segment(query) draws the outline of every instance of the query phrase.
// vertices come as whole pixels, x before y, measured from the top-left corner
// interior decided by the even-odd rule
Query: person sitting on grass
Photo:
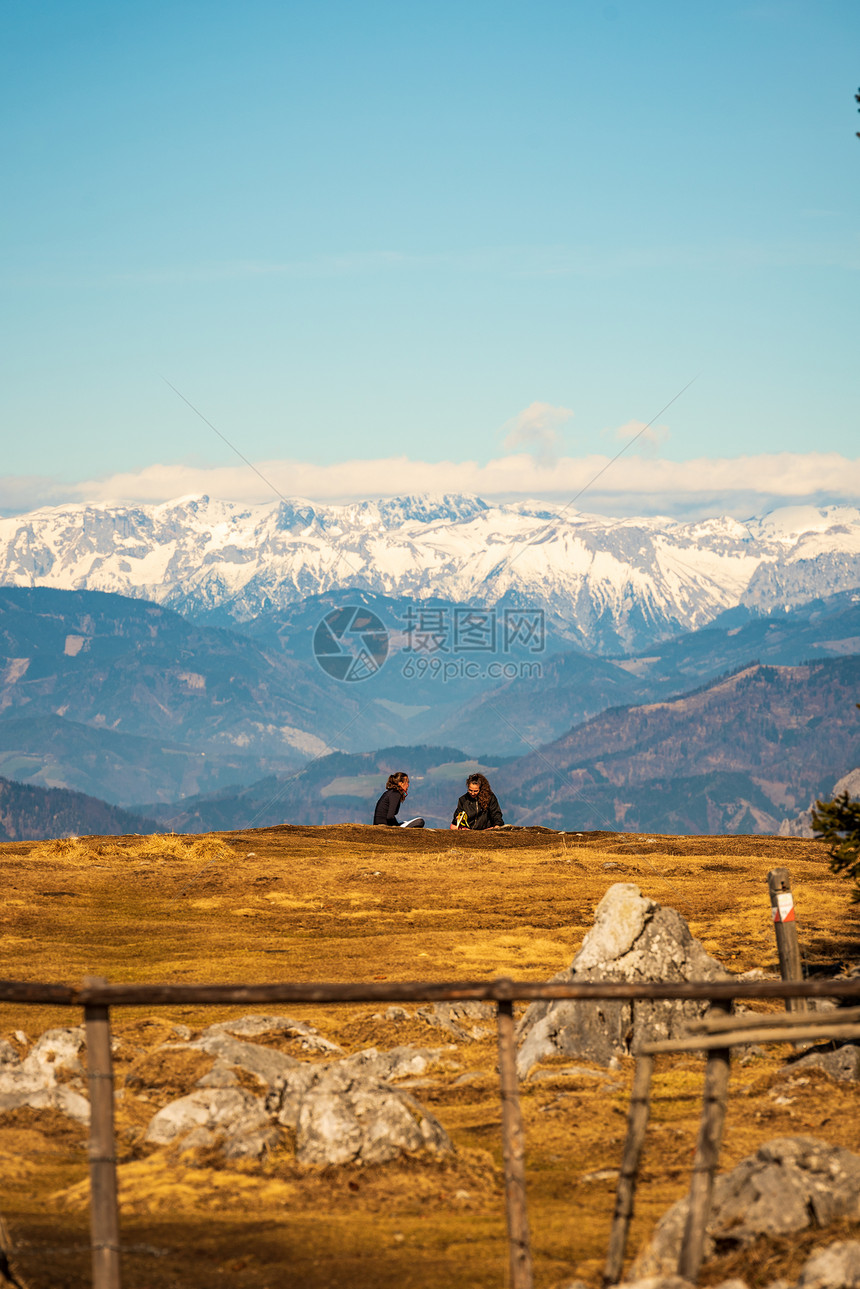
[[[383,825],[407,827],[424,827],[424,819],[416,817],[407,821],[399,821],[396,816],[402,802],[408,794],[409,782],[408,775],[404,772],[395,772],[388,777],[386,788],[376,804],[373,821],[373,825]]]
[[[469,776],[467,783],[467,792],[458,799],[450,829],[455,830],[461,828],[476,830],[499,828],[505,826],[500,806],[487,778],[483,774],[477,773]]]

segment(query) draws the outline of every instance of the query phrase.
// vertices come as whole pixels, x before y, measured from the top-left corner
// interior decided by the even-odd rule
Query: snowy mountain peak
[[[860,585],[860,511],[847,506],[786,508],[742,524],[728,516],[690,523],[652,518],[618,520],[541,503],[496,504],[465,493],[438,497],[408,496],[336,506],[293,497],[270,505],[243,506],[191,495],[158,506],[66,505],[0,521],[0,581],[7,585],[37,585],[106,591],[152,599],[191,614],[219,609],[240,622],[315,594],[354,587],[394,596],[490,605],[501,599],[546,610],[578,642],[596,649],[635,649],[666,636],[704,625],[722,611],[742,603],[759,612]]]
[[[762,536],[792,545],[808,535],[826,533],[841,525],[847,528],[860,527],[860,511],[852,506],[834,504],[826,507],[802,506],[782,507],[768,513],[759,519],[749,521],[748,526]]]

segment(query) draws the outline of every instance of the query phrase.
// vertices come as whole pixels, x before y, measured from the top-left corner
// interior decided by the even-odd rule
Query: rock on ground
[[[641,982],[727,979],[728,974],[691,934],[684,917],[644,896],[633,883],[616,883],[607,892],[596,909],[595,920],[570,968],[553,978],[557,981],[607,980]],[[538,1061],[557,1054],[576,1056],[604,1065],[629,1052],[640,1041],[681,1036],[687,1022],[705,1013],[707,1002],[654,1001],[598,1001],[563,1000],[534,1002],[527,1010],[519,1026],[518,1073],[523,1079]]]
[[[860,1044],[848,1042],[834,1048],[827,1045],[814,1049],[799,1057],[793,1059],[783,1068],[793,1071],[800,1067],[809,1066],[820,1068],[837,1081],[852,1082],[860,1082]]]
[[[371,1076],[354,1072],[344,1062],[327,1066],[306,1067],[291,1073],[267,1099],[266,1106],[279,1123],[295,1130],[297,1162],[321,1166],[353,1162],[364,1164],[386,1162],[405,1153],[428,1152],[436,1156],[453,1153],[453,1144],[439,1121],[405,1092]]]
[[[194,1040],[164,1044],[159,1051],[202,1051],[215,1057],[215,1063],[187,1095],[168,1104],[151,1119],[145,1139],[154,1146],[177,1142],[185,1149],[200,1146],[219,1146],[228,1158],[258,1158],[284,1140],[284,1127],[294,1131],[297,1162],[315,1165],[384,1162],[405,1153],[428,1152],[437,1156],[454,1151],[449,1137],[437,1120],[403,1090],[391,1085],[390,1080],[421,1075],[450,1048],[420,1049],[404,1045],[383,1053],[373,1048],[336,1060],[311,1064],[235,1036],[294,1030],[295,1024],[287,1018],[249,1018],[209,1027]],[[237,1071],[251,1072],[266,1088],[258,1097],[238,1087]],[[309,1036],[326,1045],[313,1050],[343,1051],[312,1031]]]
[[[220,1144],[227,1158],[257,1158],[280,1142],[280,1135],[272,1124],[262,1100],[238,1088],[210,1088],[199,1090],[167,1105],[154,1116],[148,1127],[145,1139],[151,1145],[165,1145],[182,1138],[182,1149]]]
[[[442,1029],[453,1037],[460,1041],[479,1040],[493,1033],[496,1010],[494,1004],[473,1000],[471,1001],[437,1002],[427,1007],[419,1007],[415,1013],[428,1024]]]
[[[414,1078],[425,1074],[431,1064],[457,1048],[453,1047],[427,1049],[406,1045],[397,1047],[381,1053],[375,1048],[369,1048],[336,1062],[339,1067],[386,1081],[405,1078]]]
[[[716,1179],[712,1209],[705,1244],[705,1258],[712,1256],[718,1239],[721,1249],[746,1246],[762,1234],[785,1235],[815,1225],[824,1228],[839,1217],[860,1217],[860,1157],[845,1149],[802,1136],[773,1139],[730,1171]],[[649,1244],[636,1259],[631,1270],[636,1277],[667,1275],[675,1272],[689,1203],[686,1197],[672,1206],[660,1221]]]
[[[337,1044],[321,1035],[313,1026],[289,1017],[273,1016],[247,1016],[234,1021],[223,1022],[212,1025],[204,1033],[210,1035],[219,1032],[242,1038],[256,1038],[268,1033],[281,1033],[298,1040],[301,1050],[311,1052],[321,1052],[343,1055],[343,1049]]]
[[[10,1044],[4,1043],[0,1058],[0,1110],[10,1110],[25,1106],[37,1109],[54,1109],[82,1123],[88,1123],[90,1115],[89,1103],[84,1094],[84,1068],[79,1055],[85,1044],[85,1030],[81,1026],[47,1030],[22,1061]],[[72,1081],[60,1083],[56,1077],[59,1072],[70,1075]]]
[[[796,1285],[796,1289],[860,1289],[860,1241],[845,1241],[835,1243],[826,1248],[814,1252],[805,1264]]]

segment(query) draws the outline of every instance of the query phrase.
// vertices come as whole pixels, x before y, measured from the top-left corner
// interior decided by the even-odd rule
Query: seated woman
[[[416,818],[405,821],[399,821],[396,816],[402,802],[408,794],[409,780],[408,775],[404,772],[395,772],[388,777],[386,788],[376,804],[373,825],[383,825],[407,827],[424,827],[424,818]]]
[[[504,826],[503,816],[497,799],[486,777],[482,774],[478,773],[469,776],[467,783],[467,792],[458,799],[450,829],[466,828],[474,830],[492,829]]]

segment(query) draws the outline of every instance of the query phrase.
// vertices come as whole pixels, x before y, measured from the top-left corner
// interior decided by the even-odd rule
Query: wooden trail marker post
[[[772,870],[768,873],[768,887],[775,930],[781,977],[785,981],[795,982],[804,979],[793,897],[788,869],[783,867]],[[785,1008],[789,1011],[808,1011],[806,998],[788,997]]]
[[[88,1074],[91,1110],[89,1144],[93,1289],[121,1289],[115,1140],[111,1040],[108,1006],[86,1003],[85,1010]],[[98,987],[107,983],[103,978],[87,977],[84,983],[85,987]]]
[[[533,1289],[533,1274],[526,1200],[524,1157],[524,1135],[518,1092],[518,1079],[516,1065],[517,1053],[512,1001],[499,1001],[497,1007],[498,1040],[504,1171],[510,1266],[510,1289]]]

